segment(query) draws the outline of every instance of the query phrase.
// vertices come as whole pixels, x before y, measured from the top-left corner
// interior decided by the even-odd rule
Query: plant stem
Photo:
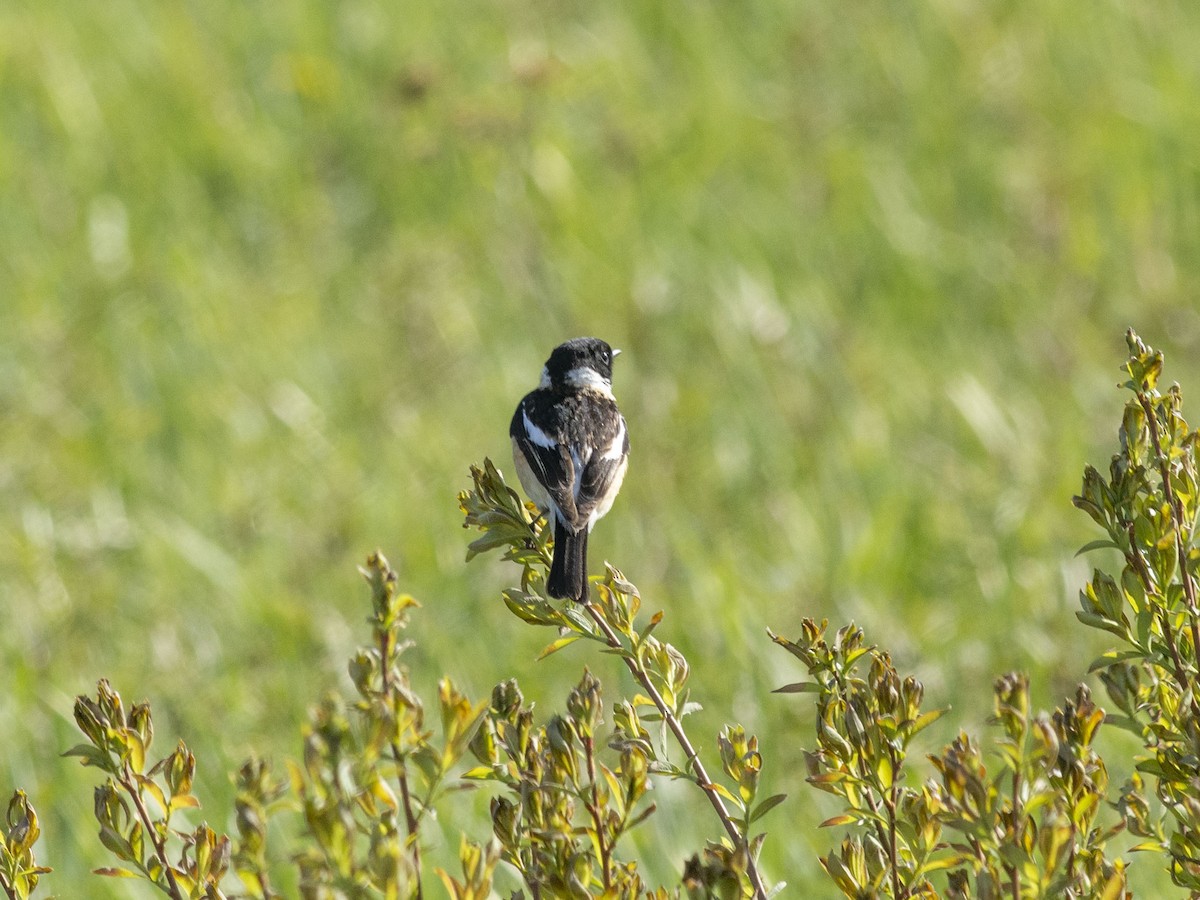
[[[698,784],[705,793],[718,816],[726,832],[736,847],[746,843],[730,816],[679,720],[665,702],[644,668],[627,656],[621,655],[628,669],[645,690],[674,735],[695,774]],[[621,650],[625,649],[617,634],[591,602],[586,602],[582,605],[604,634],[607,641],[612,648]],[[766,900],[767,892],[752,854],[747,853],[747,874],[751,882],[756,900]]]
[[[889,857],[889,866],[892,884],[893,897],[897,900],[903,900],[907,896],[907,892],[902,893],[902,887],[899,876],[897,861],[896,826],[894,798],[890,797],[884,800],[884,806],[887,813],[888,823],[888,832],[886,838]]]
[[[591,786],[591,801],[588,805],[596,832],[596,839],[599,850],[603,879],[603,886],[606,892],[611,889],[611,849],[605,838],[603,821],[600,814],[599,793],[596,778],[594,744],[592,737],[588,736],[583,739],[588,774]]]
[[[127,761],[125,762],[120,780],[121,786],[130,796],[147,835],[151,841],[156,855],[166,874],[169,886],[169,895],[175,900],[185,900],[176,880],[168,857],[164,838],[159,834],[138,790]]]
[[[1157,605],[1160,626],[1171,657],[1176,680],[1181,690],[1187,691],[1189,686],[1185,668],[1177,648],[1174,629],[1171,623],[1169,611],[1166,607],[1166,594],[1158,588],[1155,580],[1148,568],[1134,539],[1134,528],[1132,523],[1128,523],[1126,527],[1130,542],[1132,561],[1148,593],[1158,595],[1164,601]],[[1192,701],[1192,708],[1195,715],[1200,718],[1200,701],[1193,694]]]
[[[419,824],[412,807],[412,800],[404,761],[397,744],[393,742],[391,746],[392,755],[398,767],[397,780],[400,788],[408,835],[411,843],[411,850],[412,862],[417,875],[416,894],[416,900],[423,900],[423,889],[421,873],[421,856],[418,835]]]
[[[890,795],[886,801],[889,829],[889,850],[894,896],[899,900],[904,900],[909,894],[906,887],[902,890],[899,874],[897,843],[896,809],[899,796],[899,782],[901,761],[897,758],[898,754],[890,745],[887,749],[891,762],[893,783],[890,789]]]
[[[902,899],[901,888],[896,862],[895,827],[893,808],[888,799],[883,799],[882,804],[888,813],[891,838],[885,831],[883,825],[876,819],[872,821],[880,847],[889,847],[890,867],[893,885],[893,897],[897,900]],[[863,797],[874,815],[879,816],[879,805],[872,791],[863,791]],[[860,755],[858,763],[860,776],[865,782],[870,778],[864,761]]]
[[[1187,547],[1183,540],[1183,505],[1175,494],[1175,488],[1171,486],[1171,475],[1160,442],[1157,417],[1154,413],[1154,408],[1146,391],[1138,391],[1138,399],[1150,430],[1150,439],[1154,447],[1154,459],[1158,464],[1158,474],[1163,480],[1163,496],[1171,511],[1171,523],[1175,531],[1175,556],[1183,587],[1183,595],[1187,597],[1188,616],[1192,622],[1192,657],[1194,664],[1200,665],[1200,611],[1196,606],[1196,586],[1188,567]],[[1163,598],[1163,630],[1175,664],[1175,676],[1181,691],[1192,691],[1192,714],[1200,719],[1200,697],[1196,697],[1176,648],[1165,603],[1166,595],[1164,591]]]
[[[1162,452],[1157,421],[1150,399],[1145,392],[1139,392],[1138,397],[1147,418],[1156,459],[1163,484],[1164,496],[1171,510],[1178,566],[1187,603],[1192,633],[1193,661],[1200,666],[1200,609],[1197,604],[1196,586],[1187,565],[1187,543],[1183,538],[1184,520],[1182,505],[1172,486],[1167,461]],[[1200,717],[1200,705],[1193,695],[1193,710]],[[1182,681],[1180,687],[1185,690],[1190,686]]]
[[[1022,786],[1022,771],[1026,758],[1026,743],[1028,731],[1028,722],[1029,716],[1026,704],[1026,711],[1022,719],[1022,732],[1018,746],[1019,756],[1012,778],[1012,822],[1013,834],[1019,847],[1021,843],[1021,828],[1024,810],[1021,794]],[[1018,865],[1012,864],[1009,868],[1012,900],[1020,900],[1020,875]]]
[[[423,900],[423,891],[421,867],[421,858],[418,835],[419,822],[413,810],[404,756],[397,742],[392,740],[390,747],[393,759],[397,767],[397,778],[400,789],[413,865],[416,873],[416,900]],[[394,645],[392,631],[382,628],[379,632],[380,650],[380,669],[382,693],[390,704],[391,684],[391,653]]]

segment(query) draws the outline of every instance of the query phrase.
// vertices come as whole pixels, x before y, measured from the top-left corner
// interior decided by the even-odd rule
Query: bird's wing
[[[512,439],[526,460],[532,473],[545,490],[556,511],[568,525],[575,526],[578,516],[573,488],[576,480],[576,471],[574,461],[567,447],[532,422],[522,404],[517,410],[511,430]]]
[[[619,418],[617,430],[605,446],[597,447],[583,466],[578,492],[575,502],[580,522],[591,521],[607,513],[618,491],[626,469],[629,449],[629,440],[623,417]]]

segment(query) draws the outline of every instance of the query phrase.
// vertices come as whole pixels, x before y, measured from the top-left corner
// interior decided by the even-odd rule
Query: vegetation
[[[498,862],[508,863],[532,897],[770,897],[786,885],[769,890],[759,862],[766,835],[756,823],[787,799],[782,793],[758,800],[764,755],[741,725],[725,726],[716,740],[726,784],[711,779],[683,721],[700,706],[690,699],[688,660],[656,635],[662,612],[639,625],[640,592],[612,566],[584,603],[553,603],[542,591],[551,560],[544,520],[488,462],[472,470],[474,486],[459,497],[467,526],[482,530],[467,557],[499,549],[521,569],[520,585],[503,592],[504,603],[521,622],[557,630],[542,659],[585,639],[621,659],[640,691],[613,704],[609,730],[601,683],[587,668],[560,713],[539,724],[514,679],[495,686],[490,702],[473,703],[445,677],[437,685],[440,734],[436,739],[402,658],[413,598],[398,591],[396,574],[379,553],[363,569],[372,591],[371,642],[350,659],[353,703],[331,695],[310,712],[302,761],[290,764],[290,788],[254,757],[238,773],[237,837],[172,824],[172,814],[200,806],[192,792],[197,760],[185,744],[148,766],[155,728],[148,703],[127,708],[107,682],[75,702],[74,719],[86,740],[65,753],[107,773],[93,800],[100,841],[123,865],[98,868],[95,875],[144,879],[174,900],[224,897],[231,865],[248,897],[276,898],[268,822],[282,808],[301,813],[299,849],[290,851],[304,898],[424,897],[423,826],[450,791],[490,784],[491,836],[483,842],[460,836],[461,877],[436,870],[454,900],[491,897]],[[1084,685],[1052,715],[1031,712],[1029,677],[1012,673],[996,680],[993,722],[1001,731],[989,753],[965,730],[931,760],[935,774],[919,785],[909,783],[908,748],[945,710],[922,711],[923,686],[914,676],[900,677],[887,652],[865,644],[862,630],[847,624],[829,641],[826,624],[805,619],[799,639],[771,638],[804,664],[812,680],[788,684],[778,692],[817,695],[816,748],[806,753],[809,784],[840,799],[844,810],[821,825],[849,827],[840,848],[820,860],[844,897],[1131,898],[1124,861],[1109,846],[1125,830],[1142,840],[1130,850],[1158,852],[1174,885],[1200,892],[1200,765],[1195,738],[1200,710],[1192,697],[1200,668],[1197,441],[1181,414],[1181,389],[1157,390],[1164,359],[1130,331],[1126,409],[1108,480],[1088,465],[1077,504],[1108,532],[1083,551],[1116,550],[1125,562],[1119,580],[1098,569],[1082,594],[1078,619],[1123,641],[1092,664],[1123,716],[1106,717]],[[645,795],[664,778],[689,782],[707,797],[724,832],[687,860],[677,888],[649,887],[636,860],[623,859],[624,837],[656,811]],[[35,860],[38,816],[22,791],[14,793],[0,850],[0,886],[10,898],[29,898],[48,869]],[[1134,775],[1110,803],[1108,772],[1093,743],[1105,721],[1136,734],[1144,747]],[[468,751],[479,765],[463,769]]]
[[[440,673],[476,703],[510,677],[539,714],[560,713],[585,664],[603,685],[606,705],[639,691],[619,657],[577,653],[536,664],[547,629],[513,627],[495,588],[512,583],[495,553],[462,567],[454,499],[470,463],[490,455],[508,476],[506,423],[551,347],[567,336],[596,333],[622,348],[615,386],[633,436],[632,466],[619,501],[596,534],[593,562],[617,561],[668,626],[661,634],[694,665],[688,731],[714,778],[721,778],[714,738],[732,720],[762,740],[761,796],[790,795],[764,822],[763,871],[800,895],[825,895],[826,831],[785,828],[843,814],[838,796],[799,790],[815,705],[769,692],[806,676],[801,663],[761,639],[767,628],[798,642],[804,618],[856,625],[926,687],[923,709],[953,708],[913,740],[909,770],[991,712],[996,674],[1028,671],[1031,709],[1052,710],[1073,694],[1083,665],[1118,639],[1065,615],[1093,563],[1118,576],[1118,551],[1073,559],[1074,547],[1108,534],[1070,508],[1081,460],[1106,461],[1113,441],[1110,364],[1130,323],[1168,353],[1174,379],[1200,384],[1196,301],[1196,5],[1092,3],[692,4],[685,16],[652,4],[394,4],[284,0],[272,3],[0,3],[0,652],[5,664],[0,785],[24,788],[39,812],[37,854],[56,869],[38,892],[86,885],[97,900],[155,895],[141,879],[91,878],[91,869],[119,864],[87,828],[98,771],[59,754],[82,740],[69,710],[104,677],[131,702],[151,698],[158,737],[148,766],[186,737],[204,810],[171,817],[234,836],[239,766],[252,751],[273,760],[280,785],[314,698],[357,695],[344,665],[365,639],[353,563],[384,547],[406,591],[421,599],[406,660],[435,725]],[[682,861],[723,831],[704,792],[673,780],[652,795],[657,812],[622,838],[621,859],[637,860],[649,884],[674,884]],[[423,828],[422,865],[458,873],[459,833],[486,811],[485,790],[459,795]],[[1137,736],[1103,726],[1095,739],[1115,788],[1129,780]],[[1132,856],[1127,876],[1139,897],[1172,889],[1162,867]],[[285,864],[272,888],[295,897],[299,874]],[[1120,715],[1094,674],[1093,700]]]

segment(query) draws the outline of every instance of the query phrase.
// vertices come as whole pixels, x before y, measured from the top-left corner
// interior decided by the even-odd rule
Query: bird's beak
[[[612,355],[614,359],[622,353],[621,349],[615,348],[612,351]]]

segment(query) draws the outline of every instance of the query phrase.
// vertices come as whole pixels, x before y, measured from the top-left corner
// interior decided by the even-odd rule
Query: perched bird
[[[567,341],[554,349],[545,364],[538,387],[520,400],[510,425],[514,462],[521,483],[531,500],[547,512],[554,535],[554,554],[546,590],[553,597],[582,601],[587,595],[587,542],[592,525],[609,511],[619,490],[627,468],[629,441],[626,425],[611,390],[612,362],[618,353],[602,340],[584,337]]]

